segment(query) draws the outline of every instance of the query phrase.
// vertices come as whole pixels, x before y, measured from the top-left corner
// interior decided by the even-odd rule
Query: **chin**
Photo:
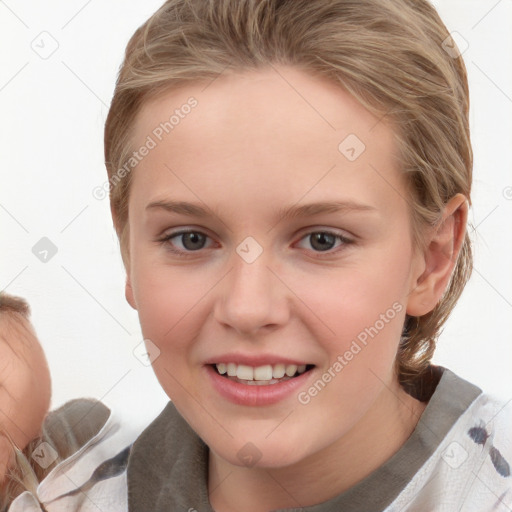
[[[266,469],[275,469],[290,466],[295,464],[306,458],[308,454],[303,443],[298,443],[289,438],[285,439],[277,437],[274,440],[266,439],[262,435],[255,438],[245,435],[230,440],[223,443],[207,443],[210,448],[215,454],[231,464],[237,466],[242,467]],[[302,449],[298,451],[297,447],[302,445]]]

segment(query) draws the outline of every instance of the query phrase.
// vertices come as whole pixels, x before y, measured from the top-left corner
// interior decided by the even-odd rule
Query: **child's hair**
[[[447,29],[434,8],[427,0],[169,0],[138,29],[128,43],[105,126],[105,161],[109,179],[111,208],[125,267],[129,262],[128,225],[128,204],[132,174],[123,167],[133,153],[133,129],[137,114],[148,100],[184,85],[214,79],[220,75],[260,69],[276,64],[291,66],[316,76],[333,81],[352,95],[381,121],[386,121],[395,132],[401,159],[401,171],[405,174],[410,193],[409,202],[415,248],[425,248],[423,228],[436,225],[447,202],[458,193],[464,194],[471,206],[472,154],[469,130],[469,96],[466,70],[462,57],[454,55],[456,48]],[[447,290],[434,310],[420,317],[407,316],[395,363],[395,369],[403,388],[413,394],[419,376],[426,374],[441,329],[456,303],[472,271],[472,254],[469,236],[467,232]]]
[[[0,435],[6,438],[14,455],[13,460],[13,465],[8,468],[0,487],[0,512],[6,511],[14,499],[24,491],[29,491],[37,498],[37,486],[58,463],[73,454],[89,439],[98,432],[110,413],[108,408],[104,404],[94,399],[82,398],[69,401],[57,409],[47,414],[42,425],[41,434],[33,439],[22,450],[18,447],[6,428],[0,425]],[[13,336],[17,336],[18,341],[25,342],[24,338],[26,329],[30,327],[30,306],[23,298],[0,292],[0,342],[9,344],[17,354],[15,347],[11,342]],[[37,463],[33,455],[42,442],[48,442],[57,453],[57,457],[46,469]]]
[[[29,320],[31,312],[29,304],[23,298],[11,295],[3,291],[0,294],[0,315],[9,314],[13,317],[13,313],[17,313],[21,315],[25,319]]]

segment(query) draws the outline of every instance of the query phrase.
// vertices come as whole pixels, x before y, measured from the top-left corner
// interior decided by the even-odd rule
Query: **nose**
[[[233,329],[242,336],[249,336],[257,334],[262,330],[275,329],[286,324],[290,315],[290,298],[289,291],[277,275],[266,255],[266,250],[252,263],[247,262],[235,252],[230,262],[232,266],[222,283],[222,287],[217,290],[218,296],[215,303],[215,317],[218,322]]]

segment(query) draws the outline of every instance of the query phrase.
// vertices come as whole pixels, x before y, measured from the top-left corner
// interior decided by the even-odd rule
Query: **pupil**
[[[321,251],[325,251],[326,250],[331,249],[335,241],[335,236],[325,233],[316,233],[311,236],[312,242],[312,246],[317,249]],[[321,245],[327,243],[328,247],[323,246]]]
[[[204,236],[198,233],[187,233],[182,235],[183,244],[186,248],[190,250],[194,250],[202,248],[202,244],[204,243]],[[192,242],[190,244],[185,242]]]

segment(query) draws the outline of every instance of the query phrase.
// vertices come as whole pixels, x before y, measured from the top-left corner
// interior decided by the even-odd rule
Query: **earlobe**
[[[123,246],[121,250],[123,262],[126,272],[125,295],[126,300],[133,309],[137,310],[136,303],[134,297],[133,289],[131,283],[130,273],[129,258],[129,253],[127,256],[123,251]],[[114,227],[115,231],[119,234],[118,218],[117,213],[114,209],[111,203],[111,213]],[[127,226],[124,227],[127,229]]]
[[[134,298],[133,289],[131,284],[131,280],[129,274],[127,274],[126,282],[125,287],[125,297],[127,301],[133,309],[137,310],[136,304]]]
[[[468,211],[468,203],[466,197],[461,194],[457,194],[446,205],[441,220],[432,233],[427,247],[423,255],[424,269],[413,284],[412,290],[409,294],[409,298],[406,312],[411,316],[421,316],[433,310],[442,297],[447,287],[465,237]]]

